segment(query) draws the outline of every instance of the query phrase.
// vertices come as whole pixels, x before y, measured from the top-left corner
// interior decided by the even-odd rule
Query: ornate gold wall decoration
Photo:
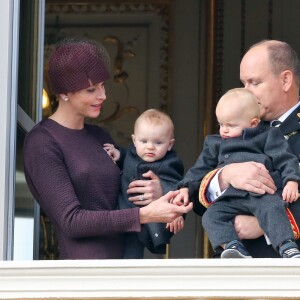
[[[107,84],[108,100],[105,105],[103,112],[98,120],[91,120],[92,123],[100,123],[108,129],[119,143],[125,146],[129,142],[134,121],[139,113],[148,108],[158,108],[168,112],[169,94],[169,71],[170,17],[172,0],[153,0],[151,1],[86,1],[82,2],[66,1],[62,3],[55,1],[46,1],[45,52],[45,65],[47,65],[47,58],[53,49],[53,45],[57,39],[67,36],[83,36],[95,39],[105,44],[111,57],[113,78]],[[46,90],[48,88],[47,75],[45,75]]]

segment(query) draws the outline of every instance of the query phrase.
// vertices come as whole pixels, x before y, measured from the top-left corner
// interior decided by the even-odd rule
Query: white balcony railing
[[[0,299],[81,299],[131,299],[135,298],[162,299],[267,299],[300,299],[300,260],[294,259],[238,259],[226,260],[202,259],[154,260],[97,260],[75,261],[52,261],[10,262],[6,261],[0,262]]]

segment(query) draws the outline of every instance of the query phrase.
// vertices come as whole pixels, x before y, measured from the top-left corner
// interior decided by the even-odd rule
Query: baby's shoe
[[[241,242],[237,240],[234,240],[226,244],[225,250],[221,253],[221,258],[252,258],[252,257],[245,247]]]
[[[300,258],[300,252],[298,247],[296,243],[290,240],[287,240],[280,245],[279,250],[279,254],[280,254],[282,258]]]

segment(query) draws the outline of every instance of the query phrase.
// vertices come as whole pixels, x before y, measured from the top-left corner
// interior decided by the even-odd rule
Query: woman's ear
[[[169,143],[168,151],[170,151],[172,148],[175,142],[175,139],[171,139]]]
[[[59,94],[59,98],[65,101],[66,103],[69,99],[69,98],[67,94]]]

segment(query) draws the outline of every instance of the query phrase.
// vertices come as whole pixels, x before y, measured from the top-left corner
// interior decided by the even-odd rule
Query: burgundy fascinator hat
[[[56,48],[49,59],[49,74],[52,90],[54,94],[65,94],[87,88],[92,85],[108,80],[110,76],[109,71],[109,56],[104,46],[94,41],[85,39],[64,39],[58,43]]]

